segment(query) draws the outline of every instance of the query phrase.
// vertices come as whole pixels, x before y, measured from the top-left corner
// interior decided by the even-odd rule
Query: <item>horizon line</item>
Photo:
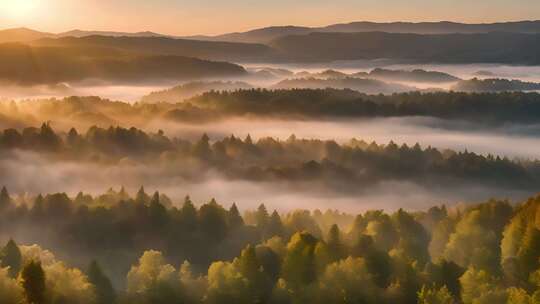
[[[271,25],[256,27],[250,27],[249,29],[213,34],[200,34],[196,33],[183,35],[172,34],[148,30],[142,30],[128,31],[112,29],[111,30],[101,29],[88,29],[74,28],[62,31],[47,31],[25,26],[18,26],[2,28],[0,31],[23,29],[47,34],[58,35],[74,31],[91,32],[100,32],[123,33],[129,34],[146,33],[151,33],[163,36],[176,37],[180,38],[185,37],[195,37],[199,36],[212,37],[216,37],[224,35],[244,33],[263,29],[274,28],[296,27],[299,28],[323,28],[336,25],[345,25],[357,23],[389,24],[395,24],[399,23],[408,24],[437,23],[450,23],[466,25],[487,25],[511,23],[540,22],[540,19],[518,19],[512,20],[490,22],[466,22],[446,20],[430,21],[379,21],[372,21],[364,20],[344,22],[339,22],[322,25],[311,26],[309,25],[297,25],[291,24]]]

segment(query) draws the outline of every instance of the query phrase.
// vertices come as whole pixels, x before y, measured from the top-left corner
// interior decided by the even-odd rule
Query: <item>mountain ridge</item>
[[[527,33],[540,33],[540,20],[522,20],[515,21],[488,23],[464,23],[451,21],[409,22],[404,21],[388,22],[355,21],[346,23],[337,23],[324,26],[314,27],[290,25],[272,26],[257,28],[246,31],[242,31],[213,35],[203,35],[197,34],[180,36],[158,33],[150,31],[129,32],[115,31],[84,30],[76,29],[58,33],[45,32],[23,27],[0,30],[0,42],[25,42],[41,38],[84,37],[97,35],[119,37],[162,37],[198,40],[253,43],[268,43],[273,40],[284,36],[306,34],[317,32],[369,32],[378,31],[394,33],[435,34],[504,32]],[[3,36],[10,34],[10,39],[6,40]],[[21,37],[17,38],[18,33]]]

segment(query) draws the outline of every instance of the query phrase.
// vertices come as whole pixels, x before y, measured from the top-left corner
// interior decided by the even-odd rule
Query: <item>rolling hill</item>
[[[117,49],[125,51],[146,54],[183,56],[200,58],[212,60],[239,61],[244,61],[263,60],[272,58],[274,50],[266,45],[241,43],[202,41],[183,39],[176,39],[164,37],[128,37],[124,36],[120,37],[104,36],[89,36],[80,38],[72,37],[67,37],[54,39],[50,38],[41,39],[33,42],[32,44],[38,46],[85,47],[104,47]]]
[[[363,33],[313,33],[305,35],[293,35],[280,38],[273,41],[269,44],[278,51],[282,57],[292,61],[308,61],[319,62],[341,60],[356,60],[391,59],[400,61],[419,62],[460,63],[491,63],[524,64],[531,65],[540,64],[540,34],[503,33],[499,32],[480,34],[442,34],[432,35],[410,34],[375,32],[367,32]]]
[[[231,63],[210,61],[182,56],[168,55],[143,55],[126,52],[114,48],[96,47],[38,47],[15,43],[0,44],[0,81],[20,85],[53,84],[91,79],[119,82],[144,82],[164,80],[185,80],[242,76],[248,73],[242,67]]]
[[[337,24],[321,27],[281,26],[266,27],[245,32],[231,33],[215,36],[197,36],[197,39],[202,39],[220,41],[259,43],[268,43],[273,40],[282,37],[290,35],[303,35],[316,32],[339,32],[343,33],[364,32],[371,32],[378,31],[392,33],[436,34],[440,34],[463,33],[463,34],[497,32],[530,33],[540,33],[540,21],[526,21],[474,24],[459,23],[455,22],[442,21],[440,22],[422,22],[418,23],[406,22],[377,23],[375,22],[356,22]]]

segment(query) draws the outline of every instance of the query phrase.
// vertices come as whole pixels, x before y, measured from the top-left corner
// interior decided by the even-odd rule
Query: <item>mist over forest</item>
[[[0,304],[307,304],[540,304],[540,20],[489,23],[427,22],[358,22],[313,26],[273,26],[232,33],[181,36],[150,31],[70,30],[55,33],[24,28],[0,29]]]

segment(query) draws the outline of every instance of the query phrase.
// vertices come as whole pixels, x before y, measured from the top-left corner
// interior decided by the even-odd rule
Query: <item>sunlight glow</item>
[[[0,0],[0,14],[4,15],[4,17],[16,20],[22,20],[27,19],[33,16],[37,9],[40,0]]]

